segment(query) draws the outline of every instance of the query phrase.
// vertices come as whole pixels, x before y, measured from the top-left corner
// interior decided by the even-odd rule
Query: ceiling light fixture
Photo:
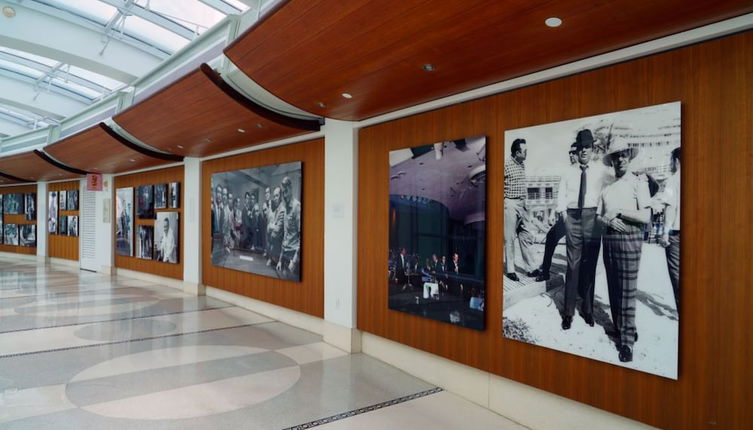
[[[261,123],[256,123],[256,127],[259,128],[263,128],[263,124]]]
[[[342,93],[341,96],[347,99],[352,99],[353,96],[349,93]]]
[[[559,27],[562,23],[561,19],[557,17],[550,17],[545,20],[545,23],[548,27],[553,28]]]
[[[133,163],[134,162],[137,160],[133,159],[129,159],[129,161]]]
[[[238,128],[237,131],[240,133],[245,133],[246,131],[246,130],[242,128]]]
[[[326,107],[326,104],[322,102],[318,102],[317,105],[322,108]]]
[[[435,71],[436,69],[436,68],[433,64],[427,63],[422,66],[423,70],[430,72]]]
[[[16,16],[16,12],[14,8],[10,6],[3,6],[2,11],[3,15],[7,18],[12,18]]]
[[[184,146],[182,145],[177,145],[177,148],[182,149],[184,149]]]

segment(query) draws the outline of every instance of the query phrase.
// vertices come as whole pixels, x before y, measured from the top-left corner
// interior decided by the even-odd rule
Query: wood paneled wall
[[[47,231],[48,237],[48,256],[52,258],[59,258],[77,261],[79,260],[79,236],[74,236],[55,234],[50,234]],[[81,222],[80,217],[81,198],[80,181],[69,181],[71,182],[53,183],[48,184],[48,192],[45,201],[49,209],[49,192],[54,191],[60,191],[79,190],[79,210],[73,210],[59,211],[58,216],[64,215],[79,216],[79,235]]]
[[[15,186],[0,187],[0,194],[33,193],[37,193],[37,187],[36,183],[31,185]],[[36,247],[15,246],[11,245],[0,244],[0,251],[29,255],[36,255]],[[3,225],[8,224],[36,224],[37,220],[26,220],[24,214],[16,215],[8,215],[3,213]],[[41,232],[37,230],[37,238]]]
[[[203,163],[201,200],[202,204],[202,237],[203,283],[207,285],[302,312],[319,317],[324,317],[324,245],[323,241],[324,225],[324,142],[320,139],[230,157],[212,160]],[[213,173],[230,171],[301,160],[303,175],[302,187],[301,266],[301,282],[292,282],[215,266],[211,262],[211,177]]]
[[[664,429],[746,429],[753,420],[753,385],[751,309],[753,305],[753,277],[749,266],[753,258],[750,244],[753,182],[753,31],[738,34],[387,123],[361,130],[359,156],[358,325],[360,329]],[[683,190],[683,226],[679,380],[675,381],[502,337],[503,187],[503,142],[505,130],[676,101],[682,102]],[[481,333],[387,309],[386,259],[388,254],[388,152],[393,149],[476,135],[487,135],[487,329]]]
[[[185,200],[184,183],[184,166],[178,166],[170,168],[143,172],[115,177],[112,198],[112,202],[116,201],[115,194],[117,189],[134,187],[134,207],[133,211],[134,221],[134,256],[135,252],[139,225],[147,225],[154,226],[156,219],[139,219],[137,215],[137,187],[141,185],[169,184],[171,182],[179,182],[181,195],[180,200],[180,209],[155,209],[155,213],[165,211],[170,212],[175,211],[179,212],[179,263],[175,264],[120,255],[116,253],[114,255],[115,267],[147,273],[177,279],[183,279],[184,242],[184,226],[185,222],[183,209]],[[116,221],[115,205],[113,202],[113,226]],[[116,244],[114,228],[113,230],[113,244]]]

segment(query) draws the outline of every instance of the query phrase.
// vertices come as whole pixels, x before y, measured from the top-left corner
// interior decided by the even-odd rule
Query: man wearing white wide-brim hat
[[[637,283],[645,225],[651,222],[651,199],[647,177],[633,174],[631,170],[631,162],[637,155],[638,149],[630,147],[627,142],[619,137],[614,137],[603,160],[605,164],[613,168],[616,180],[603,188],[599,203],[599,219],[607,227],[602,237],[603,249],[603,258],[607,280],[612,320],[616,330],[614,334],[618,339],[618,359],[623,362],[632,361],[634,342],[638,339],[635,322]]]

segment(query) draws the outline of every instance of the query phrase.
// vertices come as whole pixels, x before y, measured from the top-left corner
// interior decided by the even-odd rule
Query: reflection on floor
[[[363,354],[349,355],[323,342],[319,336],[211,298],[190,296],[173,289],[148,282],[69,269],[44,267],[0,257],[0,429],[209,429],[357,428],[361,429],[408,428],[455,429],[471,425],[475,429],[523,429],[519,425]]]

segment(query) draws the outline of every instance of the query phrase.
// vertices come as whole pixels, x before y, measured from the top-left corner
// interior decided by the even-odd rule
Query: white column
[[[48,254],[47,217],[47,191],[48,187],[46,182],[39,182],[37,184],[36,215],[37,219],[36,236],[37,240],[36,253],[38,261],[46,261]]]
[[[357,256],[356,251],[357,177],[358,131],[352,122],[327,119],[324,127],[325,139],[325,183],[324,274],[324,313],[325,317],[324,340],[349,352],[360,352],[360,333],[355,329],[356,323]]]
[[[112,199],[113,189],[113,175],[107,174],[102,177],[103,187],[103,191],[96,192],[96,249],[99,272],[109,274],[113,272],[114,259],[113,236],[113,226],[112,222],[114,210],[114,203]]]
[[[202,282],[201,237],[201,207],[200,203],[201,189],[201,161],[197,158],[184,158],[183,201],[181,203],[183,207],[183,244],[182,248],[183,252],[184,284],[184,290],[189,293],[200,295],[205,295],[205,288]]]

